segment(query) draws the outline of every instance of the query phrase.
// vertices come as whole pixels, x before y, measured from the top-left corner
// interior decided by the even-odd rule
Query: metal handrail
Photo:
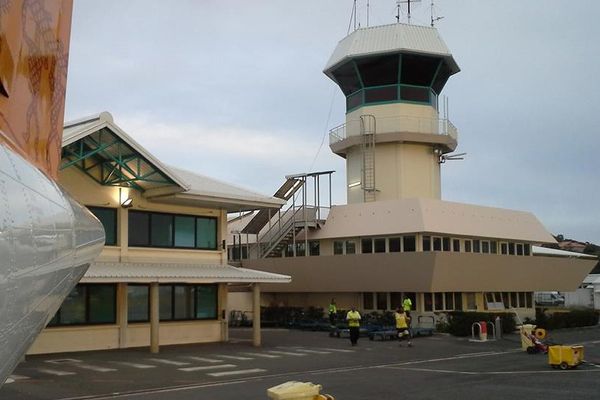
[[[401,131],[409,131],[418,133],[446,135],[451,137],[456,140],[458,139],[458,131],[448,118],[429,118],[399,115],[399,116],[386,117],[378,118],[378,129],[377,134],[387,133]],[[348,131],[355,132],[357,136],[361,133],[359,127],[360,119],[351,120],[347,123],[336,126],[329,131],[329,139],[330,145],[348,138]]]

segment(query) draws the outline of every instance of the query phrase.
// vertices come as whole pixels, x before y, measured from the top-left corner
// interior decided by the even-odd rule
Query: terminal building
[[[158,351],[160,345],[223,341],[228,341],[228,287],[239,284],[251,287],[254,294],[254,312],[258,315],[261,283],[288,283],[289,276],[236,267],[227,264],[226,246],[227,212],[279,207],[284,201],[256,193],[188,171],[165,165],[136,142],[117,125],[109,113],[104,113],[66,124],[63,132],[62,155],[58,183],[76,200],[89,208],[103,224],[105,232],[105,245],[98,259],[93,263],[29,350],[28,354],[64,352],[150,346],[153,352]],[[254,334],[254,344],[260,344],[260,331],[257,323]]]
[[[404,295],[411,297],[417,313],[431,313],[458,310],[518,310],[521,317],[534,315],[533,291],[567,291],[576,289],[596,262],[575,253],[548,250],[539,246],[556,241],[533,213],[446,201],[441,198],[441,167],[447,161],[457,158],[458,130],[449,120],[439,97],[448,79],[459,71],[458,64],[435,28],[397,23],[390,25],[357,29],[338,43],[323,72],[336,83],[346,98],[346,122],[330,131],[330,149],[346,161],[347,204],[323,208],[320,180],[331,171],[290,176],[275,196],[288,201],[287,209],[272,208],[258,213],[241,215],[230,221],[230,258],[244,266],[291,276],[290,285],[264,285],[263,304],[275,306],[326,307],[333,296],[340,309],[356,306],[363,311],[392,310],[399,306]]]

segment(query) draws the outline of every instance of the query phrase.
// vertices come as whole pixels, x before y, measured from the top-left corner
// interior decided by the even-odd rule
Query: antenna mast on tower
[[[434,27],[434,23],[444,18],[443,16],[434,17],[434,1],[432,0],[431,3],[431,27]]]
[[[419,2],[422,0],[398,0],[397,3],[397,14],[396,18],[398,23],[400,22],[400,8],[402,3],[406,3],[407,5],[407,14],[408,24],[412,23],[411,22],[411,2]]]

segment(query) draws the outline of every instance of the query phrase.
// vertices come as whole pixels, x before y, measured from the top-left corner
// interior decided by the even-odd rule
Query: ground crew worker
[[[328,307],[328,309],[330,325],[334,325],[337,314],[337,309],[335,301],[332,297],[331,302]]]
[[[406,338],[408,341],[408,347],[412,347],[410,331],[409,326],[410,318],[407,314],[403,309],[399,307],[395,314],[396,326],[398,338],[400,342]]]
[[[407,315],[410,315],[410,312],[412,308],[412,302],[410,298],[409,297],[405,297],[403,301],[402,306],[403,310],[405,311]]]
[[[359,336],[359,330],[361,317],[355,306],[352,306],[350,311],[348,311],[346,318],[349,327],[350,339],[352,346],[356,346]]]

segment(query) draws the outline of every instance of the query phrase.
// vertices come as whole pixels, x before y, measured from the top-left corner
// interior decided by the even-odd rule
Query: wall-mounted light
[[[119,200],[121,207],[125,208],[129,208],[133,206],[133,198],[129,197],[128,192],[127,190],[123,195],[122,188],[119,187]]]
[[[121,207],[125,208],[129,208],[133,206],[133,199],[129,197],[128,198],[124,200],[121,204]]]
[[[349,188],[355,187],[361,185],[361,182],[359,181],[357,182],[355,182],[348,185],[348,189]]]

